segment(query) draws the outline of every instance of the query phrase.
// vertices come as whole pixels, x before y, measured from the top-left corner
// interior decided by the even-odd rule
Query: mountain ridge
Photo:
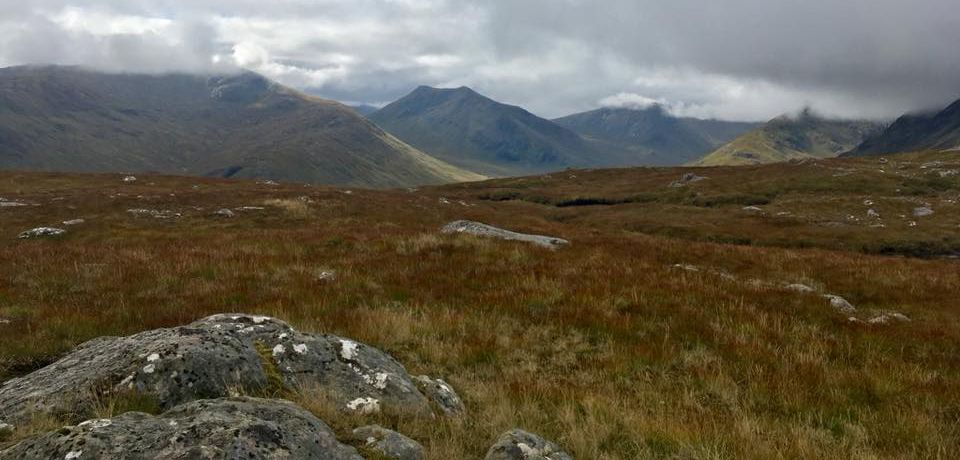
[[[844,154],[846,156],[853,156],[872,155],[924,150],[955,150],[960,148],[960,99],[941,110],[903,115],[883,131],[867,139],[857,147]]]
[[[311,96],[278,84],[250,71],[231,75],[170,75],[109,74],[78,67],[48,66],[25,66],[0,69],[0,167],[7,169],[76,172],[148,172],[250,178],[369,187],[396,187],[482,179],[480,175],[465,171],[431,157],[396,139],[342,104]]]

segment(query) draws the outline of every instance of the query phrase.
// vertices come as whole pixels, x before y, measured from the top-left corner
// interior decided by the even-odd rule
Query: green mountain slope
[[[559,118],[555,122],[580,134],[591,141],[609,145],[613,148],[635,153],[642,164],[655,165],[679,165],[697,160],[738,136],[760,125],[756,123],[746,123],[673,117],[658,105],[647,109],[605,108]]]
[[[938,113],[906,115],[900,118],[885,130],[869,138],[846,155],[854,156],[926,150],[952,150],[960,147],[960,99]]]
[[[375,123],[404,141],[446,162],[484,174],[506,176],[539,173],[577,166],[610,165],[616,163],[609,154],[595,153],[594,147],[571,130],[536,116],[521,108],[500,103],[485,97],[468,88],[446,89],[420,87],[407,96],[383,108],[369,117]]]
[[[823,158],[836,157],[861,143],[864,139],[880,130],[882,124],[866,121],[849,121],[824,119],[806,110],[797,116],[782,116],[772,120],[764,125],[737,138],[706,156],[695,164],[700,166],[741,165],[772,163],[805,158]]]
[[[0,68],[0,169],[91,172],[151,172],[250,178],[369,187],[395,187],[480,179],[477,175],[452,166],[427,155],[389,135],[344,105],[301,94],[252,73],[211,77],[175,74],[159,76],[99,73],[74,67],[48,67]]]

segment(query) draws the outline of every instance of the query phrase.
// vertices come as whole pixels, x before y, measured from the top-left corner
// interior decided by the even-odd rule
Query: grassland
[[[240,311],[278,316],[305,330],[330,332],[358,339],[392,353],[411,370],[447,378],[468,402],[469,416],[459,421],[429,422],[385,416],[377,421],[411,435],[426,445],[429,459],[479,458],[499,433],[517,425],[554,439],[581,459],[724,458],[953,458],[960,449],[960,274],[957,260],[935,257],[957,251],[960,184],[951,174],[956,155],[928,153],[879,159],[832,160],[758,167],[696,169],[706,180],[670,187],[687,169],[644,169],[564,172],[539,177],[403,191],[373,191],[157,176],[124,184],[120,176],[0,173],[0,197],[32,205],[0,208],[0,320],[0,379],[22,374],[50,362],[84,339],[181,324],[215,312]],[[438,233],[441,224],[462,218],[570,239],[573,245],[556,251],[521,244]],[[907,323],[870,326],[835,312],[823,298],[782,288],[785,283],[800,283],[847,298],[863,312],[895,309],[913,319]],[[19,231],[84,218],[59,239],[18,240]],[[343,432],[355,421],[333,416],[321,397],[306,393],[294,396]],[[129,209],[169,210],[183,217],[163,219],[129,213]],[[213,216],[217,209],[261,206],[229,218]],[[913,218],[912,208],[930,205],[935,215]],[[880,212],[882,223],[866,219],[867,207]],[[37,429],[66,422],[44,420]],[[756,204],[762,212],[742,210]]]

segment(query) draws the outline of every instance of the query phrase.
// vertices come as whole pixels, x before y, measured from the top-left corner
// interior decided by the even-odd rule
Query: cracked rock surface
[[[58,361],[26,376],[9,380],[0,385],[0,420],[15,424],[37,413],[66,414],[85,413],[97,393],[133,392],[154,397],[161,409],[166,410],[187,402],[235,395],[238,388],[249,391],[266,388],[278,378],[287,389],[304,387],[324,390],[343,411],[373,413],[383,410],[415,416],[432,416],[430,402],[401,364],[378,349],[334,335],[300,333],[282,321],[268,317],[237,314],[213,315],[185,326],[147,331],[127,337],[103,337],[84,343]]]
[[[26,440],[0,452],[0,460],[47,459],[85,460],[90,459],[114,460],[235,459],[301,459],[364,460],[354,448],[340,443],[326,424],[298,406],[285,401],[248,398],[232,398],[190,402],[173,409],[160,416],[131,412],[109,419],[91,420]]]

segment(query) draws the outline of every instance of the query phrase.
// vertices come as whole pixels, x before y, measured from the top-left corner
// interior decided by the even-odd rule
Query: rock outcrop
[[[19,234],[19,239],[26,239],[44,237],[49,237],[60,236],[66,233],[66,231],[62,229],[49,227],[40,227],[25,231]]]
[[[343,411],[372,413],[384,410],[405,415],[432,416],[430,402],[401,364],[380,350],[351,340],[331,335],[299,333],[283,321],[267,317],[236,314],[222,314],[209,317],[185,326],[147,331],[127,337],[103,337],[86,342],[58,361],[26,376],[10,380],[0,385],[0,420],[14,424],[37,413],[68,414],[86,413],[94,395],[129,392],[154,398],[161,409],[166,410],[190,401],[236,395],[238,390],[248,391],[308,388],[323,390]]]
[[[413,378],[418,387],[434,404],[438,408],[447,416],[458,416],[464,414],[466,409],[464,404],[458,395],[449,384],[440,379],[434,379],[428,376],[423,375]]]
[[[26,440],[0,452],[0,460],[51,459],[147,460],[202,459],[303,459],[364,460],[354,448],[340,443],[327,425],[306,411],[287,401],[249,398],[232,398],[195,401],[175,408],[159,416],[131,412],[109,419],[91,420]]]
[[[364,448],[376,452],[378,456],[396,460],[422,460],[424,456],[423,447],[415,441],[401,434],[391,430],[385,429],[376,425],[355,428],[353,432],[354,438],[365,444]]]
[[[485,460],[573,460],[572,456],[562,450],[558,445],[539,436],[519,429],[513,429],[503,434],[486,454]]]
[[[472,221],[460,220],[446,224],[441,231],[446,234],[459,233],[464,233],[479,236],[496,238],[506,240],[522,241],[553,249],[569,244],[569,241],[562,239],[548,236],[519,233]]]

